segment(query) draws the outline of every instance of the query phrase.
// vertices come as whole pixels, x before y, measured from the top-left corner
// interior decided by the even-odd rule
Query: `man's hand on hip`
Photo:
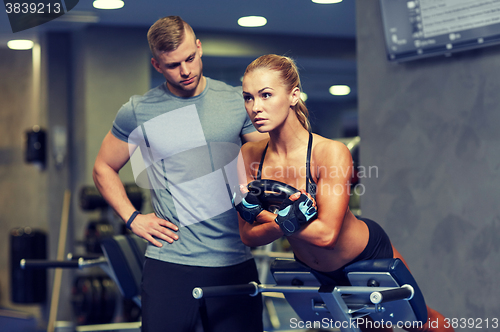
[[[169,243],[173,243],[175,241],[179,239],[179,237],[176,233],[179,229],[177,226],[169,221],[159,218],[153,213],[143,215],[138,215],[130,226],[133,233],[143,238],[152,244],[158,247],[162,247],[162,244],[154,238],[159,238]]]

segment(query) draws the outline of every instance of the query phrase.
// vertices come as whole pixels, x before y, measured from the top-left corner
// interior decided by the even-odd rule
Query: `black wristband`
[[[126,224],[126,227],[131,230],[131,224],[134,220],[139,213],[140,215],[140,212],[138,211],[134,211],[130,218],[128,220]]]

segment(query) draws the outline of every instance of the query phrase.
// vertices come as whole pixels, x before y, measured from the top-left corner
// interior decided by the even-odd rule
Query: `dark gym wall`
[[[145,36],[146,30],[141,29],[101,27],[88,29],[83,32],[79,41],[79,54],[74,64],[77,74],[77,82],[81,85],[77,87],[78,100],[82,105],[78,114],[85,114],[82,125],[87,143],[84,147],[86,159],[84,163],[86,171],[85,176],[81,178],[83,183],[93,183],[91,171],[99,148],[104,137],[111,127],[117,111],[134,94],[143,94],[149,89],[150,75],[149,50]],[[124,180],[134,180],[126,175]]]
[[[47,175],[30,165],[24,164],[24,133],[36,124],[45,125],[45,112],[33,98],[33,76],[32,51],[16,51],[0,48],[0,75],[1,79],[0,88],[0,98],[1,102],[0,111],[0,223],[1,227],[0,238],[0,305],[4,306],[10,302],[10,256],[9,241],[10,229],[22,226],[27,226],[47,231],[47,214],[48,197],[39,193],[47,191]],[[26,306],[12,307],[22,309],[36,315],[40,314],[40,308],[35,306]]]
[[[0,112],[0,208],[1,213],[0,222],[3,230],[0,242],[0,306],[24,311],[46,319],[50,302],[54,270],[49,271],[48,286],[48,301],[46,306],[26,305],[15,305],[10,301],[9,229],[28,226],[44,230],[48,235],[48,258],[56,259],[64,191],[70,189],[71,201],[67,250],[75,253],[74,241],[83,240],[86,223],[97,213],[83,213],[79,206],[79,191],[82,186],[92,184],[91,170],[101,142],[110,127],[118,109],[131,95],[144,93],[150,87],[149,54],[143,31],[139,29],[124,29],[102,28],[70,33],[51,33],[41,36],[41,88],[40,99],[34,100],[33,88],[32,51],[14,51],[0,47],[0,73],[1,81],[0,98],[2,105]],[[47,167],[42,171],[24,162],[24,132],[36,124],[47,130]],[[72,320],[70,300],[74,270],[64,270],[57,320]],[[53,145],[55,128],[66,130],[67,146],[62,164],[56,164]],[[124,182],[133,182],[132,171],[127,167],[120,173]]]
[[[491,319],[498,316],[500,291],[497,285],[497,277],[500,270],[500,191],[498,187],[500,183],[500,47],[496,46],[454,55],[450,57],[440,57],[399,64],[389,63],[386,59],[379,0],[357,0],[357,27],[359,118],[361,142],[361,164],[378,167],[378,178],[373,171],[371,177],[362,180],[367,192],[361,199],[362,214],[381,223],[389,234],[395,246],[406,259],[422,290],[429,305],[451,318]]]
[[[140,29],[102,27],[83,30],[73,35],[73,51],[74,55],[72,62],[74,81],[72,124],[72,185],[73,196],[72,215],[75,241],[84,240],[86,227],[90,219],[99,219],[99,212],[85,212],[80,208],[79,201],[80,190],[84,186],[93,186],[92,171],[94,162],[103,139],[111,127],[117,111],[133,94],[144,94],[149,88],[150,77],[149,70],[149,53],[144,31]],[[128,165],[119,173],[123,182],[134,182],[131,169]],[[65,319],[70,319],[71,315],[67,314]]]

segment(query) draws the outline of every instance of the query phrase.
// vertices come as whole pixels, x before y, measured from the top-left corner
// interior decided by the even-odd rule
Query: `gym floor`
[[[311,332],[340,331],[336,329],[302,329],[294,323],[292,323],[297,316],[285,299],[277,297],[265,297],[266,309],[264,315],[264,320],[265,332]],[[18,332],[41,332],[45,330],[38,327],[38,323],[34,317],[30,317],[14,311],[8,310],[0,310],[0,331]],[[121,323],[97,325],[89,325],[75,326],[75,322],[57,321],[55,327],[54,332],[93,332],[104,331],[127,332],[140,332],[140,322],[128,323]]]

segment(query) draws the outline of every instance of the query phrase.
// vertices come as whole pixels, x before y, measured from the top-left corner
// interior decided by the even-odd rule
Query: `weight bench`
[[[104,257],[88,259],[81,257],[77,259],[72,259],[64,261],[30,260],[22,259],[20,263],[21,269],[36,268],[77,268],[81,269],[93,266],[99,266],[115,282],[124,298],[131,299],[140,307],[141,282],[144,259],[144,255],[147,245],[147,241],[135,235],[118,235],[101,239],[101,248],[103,249]]]
[[[357,324],[358,319],[369,316],[373,321],[366,321],[366,326],[381,327],[419,327],[427,322],[427,308],[422,294],[412,275],[400,259],[382,259],[356,262],[344,269],[352,286],[337,286],[332,283],[321,283],[310,269],[292,259],[276,259],[271,266],[271,271],[276,283],[275,285],[266,285],[254,283],[244,285],[197,288],[193,289],[193,297],[199,299],[204,297],[223,296],[247,294],[253,296],[259,293],[272,292],[282,292],[304,326],[336,328],[344,332],[356,332],[361,331]]]

